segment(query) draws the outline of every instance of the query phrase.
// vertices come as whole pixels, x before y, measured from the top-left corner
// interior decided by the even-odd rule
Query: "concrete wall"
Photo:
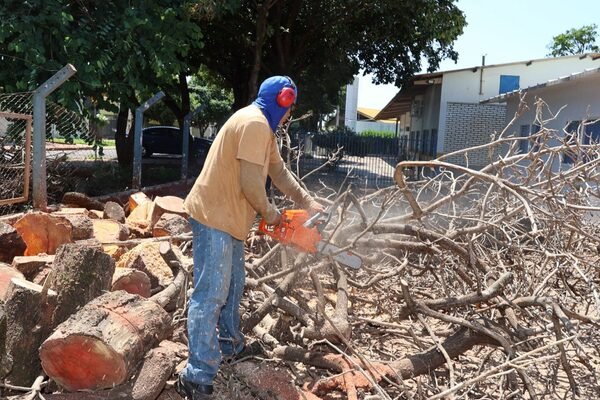
[[[357,115],[358,94],[359,86],[359,78],[355,77],[354,81],[351,85],[347,85],[346,88],[345,116],[344,125],[352,130],[356,131]]]
[[[487,104],[483,105],[471,103],[460,103],[452,102],[447,104],[446,133],[443,146],[447,153],[488,143],[490,142],[490,135],[495,132],[499,132],[504,128],[506,119],[506,107],[502,104]],[[455,156],[451,157],[446,161],[472,168],[479,169],[490,163],[489,154],[487,149],[469,152],[468,157],[468,165],[464,156]]]
[[[438,138],[438,153],[444,153],[449,152],[444,148],[447,122],[448,102],[454,102],[475,103],[490,98],[499,94],[500,75],[516,75],[520,77],[520,88],[524,88],[587,69],[600,67],[600,60],[592,60],[589,56],[582,59],[578,55],[570,57],[550,58],[526,63],[526,62],[484,67],[482,73],[480,67],[464,70],[445,72],[443,76],[440,104]],[[481,80],[481,94],[480,91],[480,78]]]

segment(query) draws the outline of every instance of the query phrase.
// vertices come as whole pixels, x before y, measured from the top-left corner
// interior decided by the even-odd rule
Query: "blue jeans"
[[[197,384],[210,385],[217,373],[223,355],[230,356],[240,352],[244,346],[244,337],[240,330],[239,306],[245,283],[244,258],[244,247],[243,242],[222,231],[208,227],[190,218],[193,236],[193,250],[194,272],[193,277],[194,289],[189,302],[188,319],[189,358],[186,366],[182,373],[183,379]]]

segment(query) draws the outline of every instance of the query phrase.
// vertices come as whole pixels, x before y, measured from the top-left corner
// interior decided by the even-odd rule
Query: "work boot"
[[[184,400],[209,400],[213,399],[212,393],[213,393],[213,385],[206,385],[196,384],[183,379],[180,374],[175,384],[175,389],[179,395],[183,397]]]
[[[224,361],[229,363],[242,360],[243,359],[254,357],[266,356],[266,352],[262,345],[259,341],[254,341],[249,344],[244,346],[244,347],[240,352],[233,355],[228,356],[224,356]]]

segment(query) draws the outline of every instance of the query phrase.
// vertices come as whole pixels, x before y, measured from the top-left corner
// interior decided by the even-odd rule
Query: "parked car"
[[[153,126],[142,129],[142,157],[150,157],[154,154],[158,154],[181,155],[182,151],[182,134],[180,128],[172,126]],[[189,155],[190,161],[197,160],[203,162],[213,141],[212,139],[190,137],[189,148]]]

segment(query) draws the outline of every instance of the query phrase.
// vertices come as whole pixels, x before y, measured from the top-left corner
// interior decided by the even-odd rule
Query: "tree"
[[[547,46],[551,52],[546,55],[555,57],[562,56],[580,54],[587,52],[598,52],[600,48],[596,44],[596,39],[598,35],[596,23],[590,25],[586,25],[578,29],[573,28],[566,31],[566,32],[553,37],[553,42]]]
[[[222,76],[235,95],[234,108],[240,108],[248,104],[255,95],[257,83],[267,76],[275,74],[291,75],[300,87],[299,100],[302,105],[314,110],[317,114],[330,112],[338,101],[340,87],[349,82],[361,69],[374,75],[378,83],[394,83],[399,85],[421,69],[421,61],[426,60],[430,71],[434,71],[443,58],[458,59],[452,43],[461,33],[466,22],[463,14],[454,4],[454,0],[383,0],[367,3],[357,0],[240,0],[237,6],[209,18],[203,17],[202,29],[205,34],[205,46],[199,51],[207,67]]]
[[[1,57],[0,82],[6,92],[32,90],[67,63],[72,63],[78,71],[75,77],[65,83],[55,95],[59,102],[70,108],[83,109],[84,99],[98,110],[119,111],[117,139],[123,139],[128,112],[161,89],[166,93],[166,104],[180,121],[190,110],[189,90],[186,77],[199,68],[199,59],[193,51],[203,45],[199,25],[188,18],[193,7],[196,13],[196,3],[174,0],[135,0],[124,2],[77,0],[32,0],[27,2],[8,0],[0,3],[0,49]],[[126,163],[130,160],[132,141],[117,140],[119,159]]]

